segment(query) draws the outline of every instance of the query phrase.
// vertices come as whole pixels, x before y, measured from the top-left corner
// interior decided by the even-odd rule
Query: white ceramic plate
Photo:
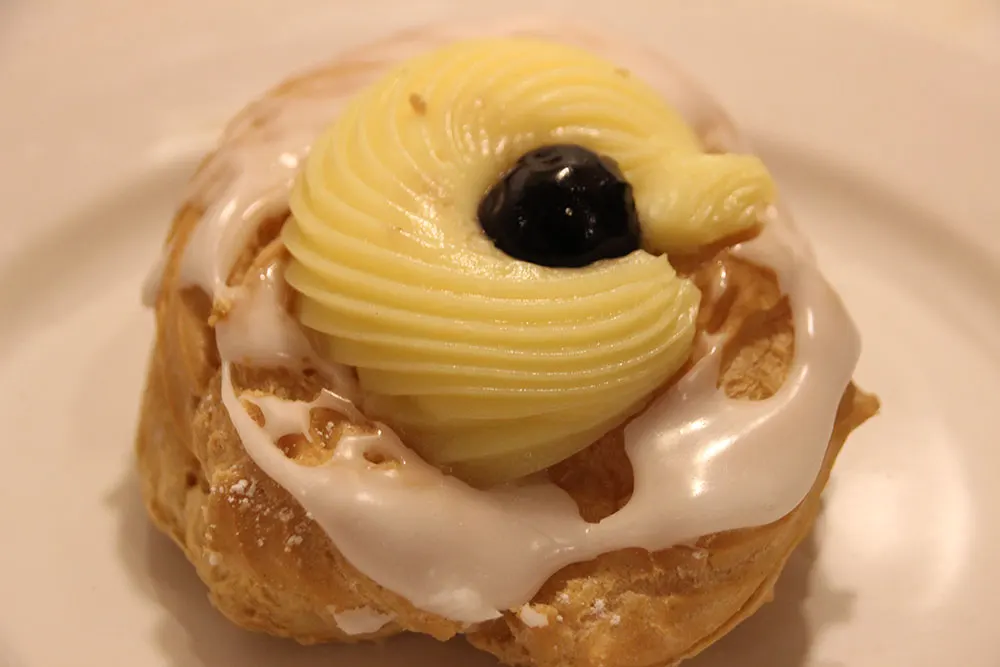
[[[995,611],[1000,600],[999,448],[994,425],[1000,408],[1000,213],[997,158],[1000,153],[1000,67],[913,35],[818,10],[746,3],[647,3],[551,3],[660,47],[707,84],[736,115],[772,166],[829,274],[861,325],[865,348],[857,379],[883,397],[884,413],[853,436],[838,466],[816,537],[797,552],[777,589],[777,600],[695,662],[691,667],[940,667],[996,667],[1000,662]],[[137,296],[184,180],[224,119],[251,97],[290,72],[400,25],[457,13],[447,2],[367,2],[363,17],[347,3],[305,2],[290,11],[277,1],[140,3],[94,2],[0,3],[0,201],[4,202],[0,254],[0,420],[4,436],[0,475],[0,666],[125,665],[144,667],[491,665],[464,645],[406,637],[383,646],[304,648],[233,629],[209,607],[200,583],[176,549],[148,527],[132,470],[132,433],[152,325]],[[511,12],[532,3],[504,0]]]

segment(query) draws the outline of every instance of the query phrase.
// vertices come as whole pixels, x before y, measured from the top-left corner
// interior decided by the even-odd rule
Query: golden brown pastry
[[[307,643],[365,640],[411,630],[443,640],[462,633],[474,645],[513,665],[594,667],[672,665],[703,650],[768,600],[785,561],[812,526],[831,467],[848,433],[877,411],[878,401],[848,383],[827,407],[832,424],[818,451],[818,468],[798,485],[806,496],[765,524],[699,533],[650,550],[647,536],[604,553],[580,539],[580,561],[550,546],[538,547],[538,562],[559,566],[542,572],[530,597],[486,615],[492,582],[483,583],[482,599],[419,597],[368,574],[384,572],[364,551],[366,535],[377,540],[388,516],[353,505],[347,519],[329,502],[313,500],[324,487],[308,476],[296,487],[297,470],[324,471],[339,464],[397,481],[413,470],[459,499],[487,494],[414,460],[397,448],[406,443],[440,468],[481,487],[517,479],[548,480],[571,498],[586,525],[604,526],[638,495],[627,438],[641,439],[657,410],[686,408],[671,392],[715,355],[722,401],[774,403],[792,372],[805,386],[823,373],[795,363],[803,347],[794,325],[794,310],[808,306],[809,293],[790,301],[775,275],[791,275],[787,266],[767,267],[768,252],[745,252],[738,244],[758,235],[759,227],[714,208],[722,221],[717,239],[662,231],[668,247],[634,251],[669,258],[661,288],[694,295],[690,339],[677,369],[664,361],[656,386],[648,390],[625,382],[601,390],[599,405],[617,405],[605,434],[580,443],[565,420],[540,420],[538,444],[519,452],[448,459],[455,438],[434,437],[443,431],[468,437],[471,427],[454,415],[431,422],[419,399],[387,399],[383,388],[406,384],[419,397],[427,376],[401,371],[390,377],[343,363],[337,355],[362,354],[331,332],[298,324],[309,309],[308,249],[302,188],[309,186],[297,136],[313,136],[345,110],[341,103],[383,75],[400,54],[449,41],[438,36],[408,36],[288,81],[248,107],[230,125],[216,153],[205,160],[172,226],[155,302],[157,329],[136,443],[145,500],[154,522],[182,548],[207,585],[213,604],[237,625]],[[512,439],[534,437],[520,418],[489,413],[489,423]],[[268,433],[290,467],[288,476],[267,474],[284,464],[250,455]],[[279,363],[265,363],[254,335],[285,337]],[[715,517],[717,501],[703,509],[700,498],[728,492],[710,487],[692,491],[690,504],[698,516]],[[433,94],[406,95],[416,122],[432,113]],[[429,558],[417,532],[411,541],[424,551],[394,556],[411,579],[434,568],[406,570],[407,559]],[[278,405],[306,405],[306,423],[274,430],[276,422],[294,419]],[[794,463],[799,442],[782,442],[793,470],[774,470],[775,479],[799,474],[809,466]],[[636,204],[641,216],[656,210],[637,184]],[[734,172],[752,185],[761,176],[743,162]],[[346,441],[361,443],[354,462],[342,457]],[[705,127],[692,122],[703,148],[713,148]],[[823,403],[804,388],[796,400]],[[508,512],[497,519],[501,534],[512,520]],[[252,425],[234,417],[235,399]],[[570,405],[567,419],[587,420]],[[286,171],[268,166],[276,154]],[[380,512],[400,510],[387,499]],[[562,446],[554,464],[545,454]],[[600,544],[618,544],[618,531]],[[368,503],[379,505],[377,484]],[[840,307],[823,301],[817,312]],[[753,196],[772,196],[763,186]]]

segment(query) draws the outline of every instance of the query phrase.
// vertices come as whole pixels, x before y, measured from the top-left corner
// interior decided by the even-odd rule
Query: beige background
[[[798,0],[818,4],[828,4],[850,7],[855,11],[907,26],[953,43],[957,46],[974,49],[1000,59],[1000,0]]]

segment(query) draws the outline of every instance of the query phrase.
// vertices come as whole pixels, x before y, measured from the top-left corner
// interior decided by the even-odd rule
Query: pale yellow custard
[[[298,293],[301,323],[320,333],[329,359],[356,368],[368,415],[389,423],[426,459],[478,484],[504,481],[542,469],[580,450],[642,408],[652,393],[682,366],[690,355],[700,295],[692,283],[677,276],[664,253],[693,250],[757,224],[759,211],[774,199],[774,186],[764,166],[752,155],[706,155],[691,129],[654,90],[616,66],[575,48],[524,38],[463,41],[407,62],[358,96],[314,146],[290,197],[292,216],[282,236],[293,257],[286,279]],[[574,143],[615,159],[633,188],[645,249],[578,269],[549,268],[513,259],[495,248],[477,223],[477,207],[483,195],[524,152],[552,143]]]

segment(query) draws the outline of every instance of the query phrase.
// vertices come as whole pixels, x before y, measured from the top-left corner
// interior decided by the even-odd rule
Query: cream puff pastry
[[[701,651],[765,603],[789,554],[812,527],[822,490],[845,437],[879,407],[850,381],[860,352],[859,333],[778,200],[773,178],[713,101],[660,58],[618,44],[539,28],[483,31],[437,28],[398,35],[281,84],[237,115],[201,166],[169,232],[161,272],[149,287],[158,325],[136,442],[145,500],[153,520],[184,549],[221,612],[243,627],[310,643],[372,639],[410,630],[444,640],[459,634],[509,665],[583,667],[672,665]]]

